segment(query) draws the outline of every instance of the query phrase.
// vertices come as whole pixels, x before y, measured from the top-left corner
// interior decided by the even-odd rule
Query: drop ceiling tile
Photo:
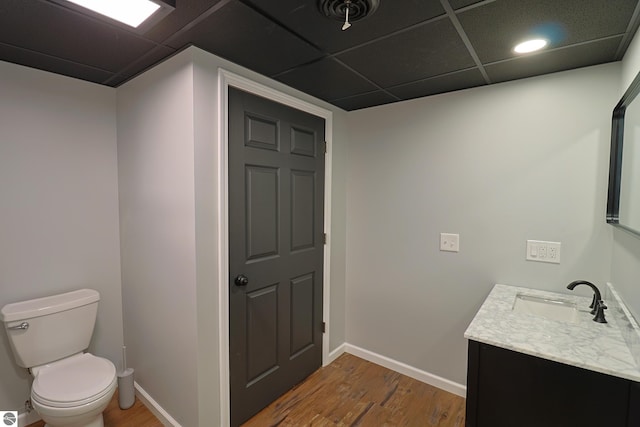
[[[244,0],[246,1],[303,37],[327,53],[334,53],[361,44],[404,28],[444,14],[445,12],[439,0],[381,0],[378,8],[375,13],[366,18],[354,23],[347,31],[341,31],[341,23],[337,21],[326,17],[320,12],[317,0],[310,1],[290,0]]]
[[[2,0],[0,7],[0,40],[6,44],[32,51],[45,53],[66,60],[112,72],[116,72],[154,47],[155,44],[121,28],[103,22],[55,4],[36,0]]]
[[[536,54],[485,66],[485,69],[493,83],[501,82],[540,75],[615,61],[615,54],[622,37],[612,38],[561,49]]]
[[[377,91],[368,93],[345,98],[335,100],[330,103],[348,111],[386,104],[399,101],[398,99],[383,91]]]
[[[558,47],[624,33],[632,16],[638,0],[500,0],[468,10],[457,15],[462,26],[483,64],[514,57],[513,48],[517,43],[532,37],[542,37],[550,39],[550,48]]]
[[[102,83],[113,75],[112,73],[102,70],[63,60],[52,56],[40,54],[35,52],[18,48],[0,43],[0,57],[4,61],[42,70],[96,83]]]
[[[316,62],[302,66],[274,77],[280,81],[302,91],[322,99],[329,101],[335,99],[341,98],[374,91],[378,89],[377,87],[348,69],[338,62],[330,58],[326,58]]]
[[[195,19],[217,4],[222,0],[176,0],[176,8],[159,22],[157,25],[147,31],[144,36],[149,39],[161,43]]]
[[[300,64],[307,63],[321,57],[322,53],[310,45],[240,2],[235,1],[227,4],[189,30],[181,33],[177,38],[171,40],[170,45],[174,48],[181,48],[191,43],[203,49],[266,75],[272,75],[294,67]]]
[[[404,100],[464,89],[485,85],[487,83],[478,68],[472,69],[435,77],[389,88],[387,90],[399,98]]]
[[[383,39],[354,49],[338,55],[337,58],[377,84],[383,87],[388,87],[471,67],[476,65],[451,22],[447,17]]]
[[[48,0],[0,0],[0,59],[111,86],[117,86],[190,44],[282,81],[309,93],[351,109],[392,102],[395,96],[408,99],[483,84],[474,62],[445,11],[450,5],[494,82],[503,81],[620,59],[640,24],[640,18],[634,14],[640,2],[635,0],[381,0],[379,10],[370,17],[356,23],[347,31],[340,31],[341,22],[325,18],[318,10],[318,0],[176,0],[176,9],[144,34],[89,17]],[[556,28],[558,37],[554,46],[543,54],[517,59],[511,53],[512,46],[534,27],[543,24]]]

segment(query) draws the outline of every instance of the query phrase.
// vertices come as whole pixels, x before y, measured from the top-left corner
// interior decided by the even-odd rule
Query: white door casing
[[[330,261],[331,237],[329,232],[331,228],[331,181],[333,118],[332,112],[221,68],[218,68],[218,117],[217,160],[219,172],[217,194],[218,233],[220,237],[218,243],[218,276],[219,350],[220,396],[220,426],[228,426],[230,421],[229,364],[229,246],[228,219],[228,87],[232,86],[254,94],[320,117],[325,120],[325,137],[327,145],[327,152],[325,160],[324,230],[327,236],[327,242],[324,249],[323,288],[323,320],[326,325],[326,331],[323,336],[323,348],[322,361],[323,365],[329,364],[330,322]]]

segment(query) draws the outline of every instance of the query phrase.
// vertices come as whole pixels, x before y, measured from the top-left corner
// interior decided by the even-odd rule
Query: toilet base
[[[103,415],[100,412],[99,416],[93,418],[87,421],[79,423],[77,422],[69,424],[59,423],[58,424],[59,420],[51,421],[55,424],[46,423],[44,427],[104,427]]]

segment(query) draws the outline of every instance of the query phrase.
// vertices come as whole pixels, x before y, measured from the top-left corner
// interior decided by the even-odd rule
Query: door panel
[[[229,88],[229,168],[230,372],[231,422],[233,426],[239,425],[320,367],[322,355],[323,213],[324,205],[324,120],[320,118],[233,88]],[[241,275],[248,281],[234,280]]]
[[[279,182],[278,169],[252,166],[246,166],[245,182],[246,206],[246,237],[247,259],[252,261],[269,256],[278,256],[279,244],[278,240],[279,216],[278,207],[279,193]]]
[[[278,285],[273,285],[248,294],[246,299],[247,305],[247,354],[248,358],[247,369],[247,380],[249,384],[253,383],[263,376],[278,368],[277,361],[277,299]]]
[[[313,131],[302,129],[298,129],[294,127],[292,128],[291,145],[291,153],[294,154],[302,155],[311,157],[315,157],[316,153],[316,147],[314,135]]]
[[[290,246],[292,251],[296,251],[314,248],[314,215],[315,209],[314,205],[315,197],[315,174],[311,171],[291,171],[291,242]]]
[[[294,357],[297,354],[313,344],[314,340],[314,322],[313,313],[305,308],[313,306],[313,300],[314,278],[312,273],[293,279],[291,282],[290,290],[291,294],[291,325],[290,336],[291,340],[290,351],[290,357]]]
[[[276,120],[264,117],[259,117],[251,115],[246,115],[246,141],[247,146],[277,151],[279,138],[278,123]]]

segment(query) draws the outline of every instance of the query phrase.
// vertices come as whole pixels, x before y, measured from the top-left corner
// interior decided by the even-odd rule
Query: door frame
[[[229,335],[229,243],[228,220],[228,87],[232,86],[239,89],[323,118],[325,122],[325,140],[327,144],[327,152],[325,156],[324,219],[323,227],[328,239],[324,246],[323,285],[323,319],[326,328],[322,341],[322,366],[329,364],[329,349],[331,325],[330,320],[330,263],[331,241],[330,235],[331,225],[331,181],[332,157],[333,113],[330,111],[234,73],[222,68],[218,68],[218,109],[217,113],[218,131],[216,144],[218,175],[217,200],[218,262],[218,314],[219,334],[220,416],[221,426],[228,426],[230,422]]]

